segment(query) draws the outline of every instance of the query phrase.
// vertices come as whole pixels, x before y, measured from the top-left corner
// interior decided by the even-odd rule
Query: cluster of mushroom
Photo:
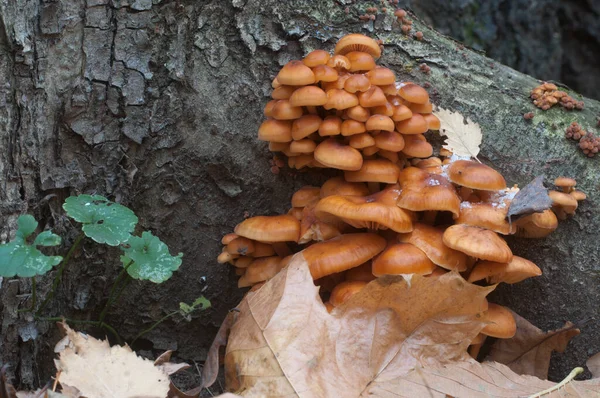
[[[572,122],[566,130],[565,135],[566,138],[571,139],[578,142],[578,146],[586,156],[590,157],[594,157],[600,150],[600,138],[593,133],[585,130],[576,122]]]
[[[559,90],[557,86],[551,83],[544,82],[539,86],[535,87],[532,91],[530,96],[533,100],[534,105],[543,110],[548,110],[557,103],[568,110],[582,110],[584,107],[584,102],[576,100],[563,91]]]
[[[259,128],[258,138],[268,142],[271,151],[284,153],[288,158],[288,166],[298,169],[306,167],[328,167],[347,171],[349,180],[356,181],[365,181],[364,174],[378,170],[393,176],[377,182],[391,183],[395,181],[405,158],[432,156],[433,149],[423,135],[426,131],[439,129],[439,119],[432,114],[432,107],[427,90],[411,82],[396,82],[395,75],[389,68],[376,66],[375,59],[381,55],[381,50],[376,41],[360,34],[344,36],[337,44],[333,56],[323,50],[312,51],[302,61],[291,61],[284,66],[273,81],[272,100],[265,105],[264,113],[267,118]]]
[[[502,175],[490,167],[475,161],[457,158],[444,149],[439,157],[431,156],[431,152],[407,153],[401,150],[395,162],[385,157],[377,159],[362,152],[360,169],[348,170],[338,166],[348,164],[347,148],[353,148],[337,135],[320,142],[317,146],[335,139],[335,148],[327,158],[314,157],[305,165],[331,165],[345,171],[344,176],[331,178],[320,187],[305,186],[293,194],[289,213],[281,215],[251,217],[237,225],[234,232],[223,237],[223,250],[217,261],[232,264],[240,276],[239,286],[257,288],[287,265],[293,254],[301,250],[329,311],[341,305],[376,277],[384,275],[400,275],[409,282],[414,274],[434,276],[451,271],[459,272],[469,283],[515,283],[542,273],[534,263],[513,254],[501,235],[515,235],[530,238],[544,237],[557,228],[558,219],[574,213],[581,196],[573,188],[575,181],[557,180],[556,184],[563,192],[551,193],[554,208],[524,217],[513,223],[507,221],[508,208],[519,188],[508,188]],[[471,346],[473,355],[486,336],[508,338],[515,334],[516,326],[511,313],[504,307],[490,303],[485,317],[489,323]],[[404,138],[415,136],[432,148],[421,133],[404,135],[402,131],[395,133]],[[379,129],[374,138],[391,131]],[[402,106],[389,104],[394,110]],[[574,200],[569,202],[564,195]]]

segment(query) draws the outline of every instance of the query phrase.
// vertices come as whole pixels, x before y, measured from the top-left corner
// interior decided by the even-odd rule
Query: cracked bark
[[[254,215],[286,212],[291,193],[306,183],[319,183],[326,177],[315,173],[296,174],[284,169],[278,176],[269,172],[270,153],[255,137],[270,90],[270,82],[281,66],[315,48],[331,49],[337,38],[348,32],[370,32],[387,44],[381,62],[395,70],[399,78],[433,85],[430,91],[434,103],[466,114],[483,126],[484,140],[480,158],[503,172],[509,182],[524,184],[539,174],[574,176],[590,199],[582,204],[576,217],[562,224],[554,235],[542,241],[510,241],[515,253],[531,259],[544,269],[543,277],[500,289],[495,297],[542,328],[555,329],[566,319],[577,321],[596,313],[599,304],[597,232],[600,228],[598,159],[585,159],[561,134],[572,119],[591,127],[600,109],[599,103],[586,99],[586,110],[573,114],[557,108],[543,114],[535,110],[526,96],[537,81],[468,50],[415,20],[415,29],[424,31],[426,40],[420,43],[401,35],[392,15],[379,16],[374,24],[360,25],[357,17],[368,6],[347,1],[238,1],[60,0],[56,1],[10,0],[0,6],[0,240],[12,236],[17,215],[28,212],[72,242],[78,232],[61,210],[62,201],[71,194],[97,192],[130,206],[140,218],[140,226],[160,236],[174,252],[184,251],[184,263],[174,277],[162,285],[133,282],[107,318],[127,339],[178,306],[179,301],[190,302],[203,292],[213,303],[213,310],[194,315],[193,321],[171,320],[153,331],[136,347],[148,353],[176,349],[180,360],[201,362],[226,311],[234,307],[241,297],[232,271],[213,260],[220,251],[220,237],[234,228],[246,211]],[[1,325],[0,362],[10,363],[12,375],[25,389],[43,385],[52,376],[52,347],[58,338],[55,326],[17,315],[16,310],[26,305],[30,281],[13,279],[2,281],[0,309]],[[96,317],[119,268],[117,251],[86,243],[70,265],[49,314],[85,319]],[[550,370],[553,379],[561,379],[574,367],[583,364],[589,354],[600,350],[600,335],[590,322]],[[54,271],[39,280],[40,296],[45,294],[54,275]],[[432,68],[431,75],[422,75],[415,66],[426,60]],[[533,109],[536,114],[532,124],[523,121],[522,114]]]

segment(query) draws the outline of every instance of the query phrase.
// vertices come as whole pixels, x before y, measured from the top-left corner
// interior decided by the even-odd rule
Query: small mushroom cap
[[[303,139],[307,137],[311,134],[317,132],[323,120],[318,115],[312,114],[308,114],[300,117],[292,122],[292,126],[291,133],[293,139],[298,140]]]
[[[319,65],[311,69],[315,76],[315,82],[334,82],[338,80],[339,76],[338,71],[331,67],[327,65]]]
[[[233,233],[229,233],[225,235],[224,235],[221,241],[222,244],[225,245],[229,244],[230,242],[239,237],[237,234]]]
[[[300,227],[300,223],[294,216],[287,215],[269,216],[259,216],[248,218],[237,225],[234,230],[237,235],[263,242],[283,242],[290,241],[297,242],[299,237]]]
[[[359,51],[368,53],[375,58],[379,58],[381,55],[381,50],[377,42],[371,38],[361,34],[351,34],[343,37],[339,40],[335,47],[334,54],[344,55],[353,51]]]
[[[358,281],[369,282],[377,278],[374,274],[373,275],[371,260],[359,266],[350,269],[345,272],[345,281]]]
[[[570,192],[570,195],[578,201],[581,201],[586,199],[587,197],[585,193],[581,191],[577,190],[575,190]]]
[[[302,253],[309,266],[313,279],[318,279],[324,276],[344,271],[351,268],[358,266],[366,262],[382,251],[386,245],[386,240],[382,237],[373,233],[360,233],[356,234],[348,234],[337,237],[324,242],[315,243],[302,251]]]
[[[285,120],[268,119],[263,122],[259,128],[258,133],[258,139],[264,141],[284,143],[292,141],[292,122]]]
[[[396,128],[398,132],[409,135],[414,134],[421,134],[427,132],[428,128],[427,122],[422,115],[414,112],[411,118],[396,122]]]
[[[557,177],[554,181],[554,185],[561,188],[571,188],[575,186],[576,184],[576,180],[568,177]]]
[[[443,235],[443,240],[444,244],[451,248],[462,252],[472,257],[476,258],[504,263],[508,263],[512,261],[513,256],[511,250],[503,239],[498,236],[495,232],[477,227],[462,225],[454,225],[447,228]]]
[[[351,93],[362,92],[367,91],[371,86],[369,79],[365,75],[361,74],[354,74],[348,78],[344,83],[344,90]]]
[[[506,182],[504,178],[500,173],[488,166],[478,162],[467,160],[458,160],[449,164],[447,171],[448,176],[451,181],[459,185],[473,189],[489,191],[497,191],[506,189]]]
[[[433,148],[430,143],[426,141],[425,137],[421,135],[405,135],[403,136],[405,143],[405,145],[402,151],[402,153],[411,158],[427,158],[433,155]]]
[[[441,123],[438,117],[432,114],[425,114],[427,115],[423,115],[423,116],[427,123],[429,131],[430,130],[439,130],[441,127]]]
[[[391,229],[397,232],[407,232],[412,230],[412,221],[410,213],[396,206],[395,202],[398,192],[393,185],[392,187],[373,195],[361,197],[353,196],[344,196],[334,195],[323,198],[318,202],[315,208],[315,212],[318,218],[323,213],[337,217],[355,228],[384,229]],[[392,201],[388,200],[391,195]]]
[[[512,284],[520,282],[528,278],[542,275],[542,270],[532,262],[519,256],[513,256],[513,260],[509,263],[501,263],[484,260],[477,262],[468,277],[468,282],[473,282],[486,279],[488,283],[493,284],[503,282],[508,284]]]
[[[268,118],[272,117],[272,111],[274,106],[277,102],[279,100],[275,100],[275,99],[270,101],[265,105],[264,112],[264,116]]]
[[[375,61],[371,55],[367,53],[359,51],[353,51],[344,55],[347,57],[351,64],[349,71],[351,72],[370,71],[376,67]]]
[[[277,76],[277,79],[282,85],[299,86],[307,85],[315,83],[315,76],[312,70],[301,61],[290,61],[281,69]]]
[[[280,86],[274,89],[271,95],[272,98],[278,100],[289,99],[297,87],[293,86],[286,85],[284,86]]]
[[[363,165],[363,159],[361,153],[348,145],[344,145],[338,142],[335,139],[331,138],[320,143],[316,148],[314,152],[314,159],[328,167],[344,170],[360,170]]]
[[[418,223],[414,223],[412,232],[404,234],[399,234],[398,239],[401,242],[410,243],[422,250],[432,262],[446,269],[462,272],[467,269],[467,256],[463,253],[453,249],[444,244],[443,238],[444,230],[440,228]]]
[[[248,256],[242,256],[234,260],[234,264],[233,265],[237,268],[247,268],[255,259],[255,258]]]
[[[388,102],[384,105],[374,107],[371,109],[373,114],[379,114],[390,117],[390,118],[393,116],[395,108],[394,107],[390,102]]]
[[[328,98],[326,93],[320,88],[316,86],[306,86],[298,89],[293,92],[289,99],[290,105],[295,107],[308,106],[321,106],[326,104]]]
[[[319,65],[324,65],[328,62],[330,58],[330,54],[324,50],[319,49],[312,51],[306,55],[302,61],[305,65],[311,68],[315,67]]]
[[[337,116],[327,116],[323,121],[319,127],[319,136],[333,136],[341,134],[341,126],[343,122],[341,118]]]
[[[364,156],[371,156],[378,152],[380,150],[374,144],[373,146],[361,149]]]
[[[314,201],[320,199],[320,193],[321,189],[319,187],[309,186],[304,186],[294,193],[292,197],[291,202],[292,207],[304,207],[308,205]]]
[[[255,240],[254,245],[255,248],[253,253],[251,253],[250,257],[256,258],[273,256],[275,255],[275,251],[272,245],[267,243],[256,241]]]
[[[272,257],[267,257],[256,259],[245,269],[245,272],[238,281],[238,287],[248,287],[260,282],[268,280],[274,277],[281,269],[281,257],[274,256]]]
[[[372,84],[380,86],[395,84],[395,73],[388,68],[379,66],[366,73],[366,75]]]
[[[384,115],[378,114],[374,114],[367,120],[366,125],[366,129],[369,131],[386,131],[390,132],[394,131],[395,126],[393,120],[389,117]]]
[[[338,307],[347,301],[355,294],[362,290],[368,283],[364,281],[344,281],[335,286],[331,293],[330,302],[334,307]]]
[[[405,105],[401,104],[394,107],[394,115],[393,113],[392,118],[395,122],[399,122],[401,121],[410,119],[412,116],[412,111]]]
[[[409,103],[408,106],[410,108],[413,113],[419,113],[424,115],[422,116],[426,116],[426,114],[431,114],[433,109],[433,105],[429,101],[424,104],[419,104]]]
[[[400,169],[396,164],[384,159],[377,159],[373,160],[366,160],[362,162],[362,167],[355,171],[346,171],[344,175],[346,180],[350,182],[379,182],[393,184],[397,182],[400,171]]]
[[[412,103],[419,104],[426,104],[429,100],[429,96],[426,90],[420,86],[416,84],[412,83],[399,83],[398,95],[407,101]]]
[[[298,118],[302,116],[303,112],[302,107],[298,106],[294,106],[287,100],[278,100],[274,105],[271,111],[272,117],[278,120],[293,120]]]
[[[449,211],[458,217],[460,209],[460,199],[453,185],[443,176],[429,173],[421,169],[414,167],[407,167],[401,171],[399,177],[401,192],[398,198],[397,205],[402,208],[414,211]]]
[[[357,106],[350,108],[345,111],[348,118],[361,122],[366,122],[370,116],[370,111],[367,109],[359,105],[358,104]]]
[[[482,202],[470,203],[472,202],[462,202],[460,206],[460,215],[455,220],[456,224],[465,224],[479,227],[493,231],[502,234],[507,235],[515,233],[517,229],[516,223],[509,223],[506,218],[508,206],[498,205],[494,203]]]
[[[365,124],[361,122],[355,120],[349,119],[343,121],[341,127],[341,132],[343,136],[351,136],[357,134],[364,133],[366,130]]]
[[[427,256],[424,252],[415,246],[409,243],[396,243],[390,245],[373,260],[372,269],[373,274],[377,276],[386,275],[416,274],[425,275],[431,274],[435,270],[436,266]]]
[[[549,209],[547,209],[540,213],[534,213],[520,219],[515,222],[516,230],[515,236],[527,238],[542,238],[547,236],[555,230],[558,225],[558,221],[557,217],[553,211]]]
[[[403,150],[405,146],[405,142],[403,136],[397,132],[391,131],[384,131],[379,134],[375,136],[375,143],[376,147],[383,150],[395,152],[399,152]]]
[[[372,85],[367,91],[358,93],[358,98],[359,102],[362,107],[368,108],[385,105],[387,103],[387,99],[380,87]]]
[[[493,303],[488,303],[488,309],[485,315],[485,321],[490,322],[482,329],[481,333],[488,336],[507,339],[508,338],[512,338],[516,332],[516,323],[511,311],[507,308]]]
[[[561,192],[551,190],[547,193],[552,200],[553,204],[553,208],[557,207],[563,209],[566,213],[570,215],[574,214],[578,206],[577,200],[569,194]]]
[[[350,60],[346,57],[342,55],[333,55],[335,56],[331,57],[327,64],[327,66],[340,70],[348,70],[351,68],[351,64]]]
[[[323,107],[327,110],[334,109],[341,110],[353,107],[359,104],[359,101],[356,95],[350,93],[342,89],[331,89],[327,91],[327,101]]]
[[[359,149],[370,147],[374,145],[375,145],[375,141],[373,137],[367,133],[362,133],[360,134],[356,134],[351,136],[349,141],[349,145],[354,148]]]
[[[360,182],[349,182],[345,181],[342,177],[333,177],[325,182],[321,187],[321,198],[334,195],[349,196],[365,196],[369,195],[369,191],[367,186]]]
[[[228,253],[233,254],[237,254],[243,256],[249,255],[254,252],[255,248],[254,246],[254,242],[250,239],[243,237],[238,237],[227,244],[225,248]]]
[[[290,145],[289,151],[293,153],[302,154],[309,154],[313,153],[316,147],[316,143],[310,139],[305,138],[300,140],[292,141]],[[312,157],[308,162],[312,161]]]

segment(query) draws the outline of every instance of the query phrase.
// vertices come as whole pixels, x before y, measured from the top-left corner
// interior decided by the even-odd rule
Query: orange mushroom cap
[[[349,141],[349,145],[354,148],[359,149],[370,147],[374,145],[375,145],[375,140],[372,136],[367,133],[362,133],[360,134],[356,134],[351,136]]]
[[[321,189],[319,187],[309,186],[304,186],[294,193],[292,197],[291,202],[292,207],[304,207],[308,205],[314,201],[320,199],[320,193]]]
[[[360,170],[363,165],[363,158],[359,151],[347,145],[341,144],[334,139],[330,138],[320,143],[316,148],[314,152],[314,159],[326,166],[343,170]]]
[[[426,158],[432,156],[433,152],[433,148],[430,143],[426,141],[425,137],[421,135],[403,135],[405,145],[402,151],[407,157]]]
[[[328,98],[326,93],[320,88],[316,86],[306,86],[298,89],[293,92],[289,99],[290,105],[295,107],[310,106],[321,106],[326,104]]]
[[[335,286],[331,293],[330,302],[334,307],[338,307],[347,301],[355,294],[362,290],[366,286],[367,282],[361,281],[344,281]]]
[[[317,132],[323,120],[318,115],[312,114],[308,114],[300,117],[292,122],[291,135],[294,140],[298,140],[303,139],[307,137],[311,134]]]
[[[440,175],[431,174],[421,169],[414,167],[407,167],[401,171],[399,178],[401,190],[401,194],[399,195],[397,205],[402,208],[414,211],[428,211],[432,210],[441,211],[449,211],[458,217],[460,209],[460,200],[453,185],[447,179]]]
[[[527,238],[542,238],[547,236],[555,230],[558,225],[558,221],[557,217],[553,211],[549,209],[547,209],[540,213],[534,213],[520,219],[515,222],[516,230],[515,236]]]
[[[238,288],[247,287],[257,283],[271,279],[281,270],[281,257],[276,256],[272,257],[265,257],[254,260],[245,270],[245,272],[238,281]]]
[[[366,122],[370,116],[370,111],[367,109],[359,105],[353,107],[348,109],[345,111],[346,117],[361,122]]]
[[[337,237],[324,242],[315,243],[302,251],[302,253],[309,266],[313,279],[318,279],[324,276],[344,271],[351,268],[358,266],[369,260],[382,251],[386,245],[386,240],[382,237],[376,234],[370,233],[359,233],[357,234],[348,234]]]
[[[358,281],[369,282],[377,278],[374,274],[373,275],[371,260],[359,266],[350,269],[345,272],[345,281]]]
[[[409,119],[412,117],[412,111],[405,105],[401,104],[394,107],[394,114],[392,115],[392,119],[396,122],[398,122]]]
[[[376,67],[375,61],[371,55],[367,53],[359,51],[353,51],[346,54],[345,55],[351,63],[350,72],[369,71]]]
[[[384,131],[379,134],[375,136],[375,144],[378,148],[383,150],[395,152],[399,152],[403,150],[405,145],[404,139],[402,135],[396,132],[392,131]]]
[[[341,70],[348,70],[351,68],[351,64],[350,60],[346,57],[342,55],[333,55],[335,56],[331,57],[327,64],[329,67]]]
[[[228,253],[233,254],[237,254],[243,256],[249,255],[254,252],[255,248],[254,246],[254,242],[250,239],[243,237],[238,237],[227,244],[225,248]]]
[[[433,109],[432,103],[428,101],[424,104],[418,104],[410,103],[407,105],[413,113],[417,113],[422,114],[425,118],[426,114],[431,114]]]
[[[327,116],[323,121],[319,127],[319,136],[332,136],[341,134],[341,126],[343,121],[340,117],[336,116]]]
[[[516,223],[510,224],[506,218],[508,207],[494,203],[484,202],[462,202],[460,208],[460,214],[455,219],[456,224],[464,224],[484,228],[505,235],[513,234],[517,228]]]
[[[345,90],[351,93],[362,92],[367,91],[371,86],[369,79],[365,75],[361,74],[354,74],[344,81],[344,90]]]
[[[338,80],[339,76],[338,71],[331,67],[327,65],[319,65],[312,68],[312,70],[315,76],[315,82],[334,82]]]
[[[350,182],[379,182],[391,184],[395,183],[398,179],[400,169],[396,164],[384,159],[377,159],[373,160],[364,160],[361,168],[355,171],[346,171],[344,175],[346,180]]]
[[[372,195],[362,197],[333,195],[321,199],[317,204],[315,208],[315,212],[318,216],[323,213],[335,216],[356,228],[383,229],[391,229],[397,232],[407,232],[412,230],[412,222],[410,213],[396,206],[395,201],[399,193],[396,186],[391,186],[382,191]]]
[[[234,230],[237,235],[263,242],[282,242],[291,241],[295,242],[299,239],[300,223],[296,218],[290,215],[280,215],[276,216],[259,216],[248,218],[237,225]]]
[[[298,106],[294,106],[287,100],[278,100],[274,105],[271,112],[273,118],[279,120],[291,120],[296,119],[302,116],[303,112],[302,107]]]
[[[390,132],[394,131],[395,126],[393,121],[390,117],[383,115],[378,114],[374,114],[367,120],[366,125],[366,129],[369,131],[386,131]]]
[[[366,75],[372,84],[381,86],[395,84],[395,76],[394,72],[389,69],[385,67],[378,66],[366,73]]]
[[[413,83],[399,83],[398,95],[407,101],[412,103],[419,104],[426,104],[429,100],[429,95],[425,89],[418,85]]]
[[[319,65],[324,65],[328,62],[330,58],[330,54],[324,50],[319,49],[312,51],[306,55],[302,61],[306,66],[311,67],[315,67]]]
[[[369,54],[375,58],[379,58],[381,55],[381,50],[377,42],[371,38],[361,34],[351,34],[343,37],[339,40],[335,47],[334,54],[344,55],[350,52],[354,51],[358,51],[365,52]]]
[[[342,89],[331,89],[327,91],[327,101],[323,107],[327,110],[334,109],[342,110],[353,107],[359,104],[359,101],[356,95],[350,93]]]
[[[295,91],[297,87],[293,86],[286,85],[284,86],[280,86],[274,89],[271,95],[272,99],[280,100],[289,99],[294,91]]]
[[[283,143],[292,141],[292,132],[291,134],[292,122],[290,121],[285,121],[273,119],[268,119],[263,122],[259,128],[258,133],[258,139],[264,141],[278,142]]]
[[[415,246],[409,243],[395,243],[390,245],[373,260],[372,269],[373,274],[377,276],[386,275],[404,275],[415,274],[426,275],[430,274],[435,270],[436,266],[427,256],[424,252]]]
[[[343,121],[341,127],[341,132],[343,136],[351,136],[357,134],[364,133],[366,130],[365,124],[352,119],[348,119]]]
[[[516,322],[510,310],[505,307],[493,303],[489,303],[487,311],[485,315],[485,321],[490,322],[482,329],[481,333],[488,336],[499,338],[512,338],[516,332]]]
[[[372,108],[372,113],[375,114],[380,114],[385,116],[392,117],[394,113],[395,109],[395,108],[390,102],[386,102],[386,104],[384,105],[377,106]]]
[[[364,92],[360,92],[358,95],[358,99],[361,106],[368,108],[385,105],[388,102],[386,97],[382,90],[377,86],[371,86],[368,90]]]
[[[484,164],[469,160],[457,160],[449,164],[447,171],[448,176],[451,181],[459,185],[473,189],[489,191],[496,191],[506,189],[506,182],[503,176],[495,170]]]
[[[438,117],[432,114],[425,114],[427,115],[423,115],[423,116],[427,123],[429,131],[430,130],[439,130],[441,127],[441,123]]]
[[[532,262],[519,256],[513,256],[511,263],[502,263],[484,260],[477,262],[471,271],[468,278],[468,282],[473,282],[486,279],[488,283],[493,284],[503,282],[508,284],[512,284],[520,282],[528,278],[542,275],[541,269]]]
[[[281,69],[277,76],[277,80],[283,85],[299,86],[312,84],[315,83],[315,76],[312,70],[301,61],[290,61]]]
[[[411,243],[423,251],[432,262],[446,269],[462,272],[467,269],[467,256],[463,253],[447,246],[443,241],[444,229],[419,223],[414,223],[412,232],[398,235],[399,242]]]
[[[403,134],[421,134],[427,132],[428,128],[427,122],[423,116],[417,113],[413,113],[412,118],[396,122],[397,131]]]
[[[342,177],[333,177],[325,182],[321,187],[321,198],[334,195],[349,196],[367,196],[369,193],[368,187],[364,184],[360,182],[349,182],[345,181]]]
[[[512,252],[504,240],[498,236],[495,232],[477,227],[462,225],[454,225],[447,228],[443,235],[443,240],[444,244],[451,248],[462,252],[476,258],[504,263],[509,263],[513,257]]]

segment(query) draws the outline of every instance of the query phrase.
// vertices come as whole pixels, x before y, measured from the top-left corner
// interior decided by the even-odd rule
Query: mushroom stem
[[[283,258],[291,254],[292,254],[292,252],[286,242],[275,242],[270,244],[272,245],[272,246],[278,256]]]
[[[469,355],[474,359],[477,360],[480,350],[483,344],[483,343],[479,344],[473,344],[469,346],[468,351]]]
[[[423,215],[422,222],[429,225],[435,225],[435,221],[437,216],[438,211],[434,210],[428,210],[430,211],[425,211]]]
[[[317,108],[314,106],[306,106],[306,108],[309,114],[317,114]]]
[[[368,182],[368,188],[370,193],[376,193],[380,191],[380,183],[378,182]]]

